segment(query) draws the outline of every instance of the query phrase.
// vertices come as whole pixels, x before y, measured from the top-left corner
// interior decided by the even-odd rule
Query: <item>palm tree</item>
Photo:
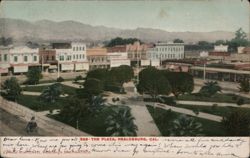
[[[207,81],[209,82],[205,82],[203,87],[200,89],[199,93],[200,93],[205,96],[212,96],[218,92],[222,91],[221,90],[221,88],[216,81]]]
[[[69,99],[68,103],[64,105],[60,112],[60,115],[69,122],[74,121],[78,121],[82,117],[83,117],[88,114],[88,107],[89,105],[87,101],[83,99],[79,99],[75,97],[73,97]]]
[[[137,135],[136,130],[137,132],[138,128],[134,123],[135,118],[131,115],[131,109],[127,107],[121,107],[113,109],[113,113],[109,116],[107,118],[105,122],[106,126],[107,124],[106,132],[110,134],[112,136],[135,136]]]
[[[194,120],[194,118],[186,115],[181,115],[179,118],[173,121],[172,128],[170,130],[170,135],[173,136],[201,136],[202,134],[203,129],[202,128],[202,124],[199,123]]]
[[[61,84],[57,83],[56,83],[52,85],[51,85],[44,89],[41,95],[40,96],[41,99],[46,102],[54,103],[59,97],[62,93],[62,88]]]
[[[240,110],[238,110],[231,113],[230,113],[223,117],[222,124],[226,130],[229,136],[250,136],[250,115],[246,111]]]
[[[93,96],[90,102],[89,109],[90,113],[94,115],[95,116],[104,108],[106,99],[104,99],[102,95],[97,95],[99,96]]]

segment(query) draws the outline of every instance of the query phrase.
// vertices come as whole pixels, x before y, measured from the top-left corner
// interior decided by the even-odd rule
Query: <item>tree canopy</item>
[[[26,75],[27,79],[26,83],[27,82],[29,84],[38,84],[40,79],[42,79],[41,69],[37,67],[33,67],[29,69]]]
[[[9,78],[11,79],[4,80],[6,81],[2,84],[4,85],[1,85],[4,90],[5,90],[5,94],[4,96],[8,99],[14,101],[16,101],[19,97],[21,94],[22,89],[21,88],[19,84],[17,79],[14,77]]]
[[[167,95],[170,93],[171,89],[171,87],[168,81],[161,72],[161,71],[153,67],[149,67],[144,69],[139,73],[139,84],[137,85],[137,89],[139,93],[146,93],[150,94],[152,98],[156,98],[159,94],[166,95]]]
[[[180,39],[174,39],[173,42],[176,43],[184,43],[184,41]]]
[[[105,46],[108,47],[112,47],[117,45],[121,45],[132,44],[137,41],[141,42],[140,41],[140,40],[136,38],[128,38],[124,39],[120,37],[116,37],[116,38],[110,40],[110,42]]]
[[[171,92],[177,97],[181,94],[187,93],[191,93],[193,91],[194,87],[194,83],[193,76],[188,73],[184,72],[172,72],[164,70],[162,70],[164,74],[164,75],[168,81],[171,86]]]
[[[11,37],[7,38],[3,37],[0,37],[0,45],[7,46],[12,44],[13,43],[13,39]]]

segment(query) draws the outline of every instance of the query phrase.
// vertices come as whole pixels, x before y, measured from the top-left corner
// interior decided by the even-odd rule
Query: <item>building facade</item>
[[[53,43],[52,45],[52,49],[54,49],[56,53],[55,57],[58,62],[61,71],[76,71],[89,70],[89,65],[87,60],[86,49],[86,45],[83,43],[77,42],[73,42],[71,43]]]
[[[228,45],[224,45],[220,44],[221,45],[215,45],[214,47],[214,51],[217,52],[228,52]]]
[[[11,72],[15,74],[16,73],[24,73],[28,71],[29,67],[36,67],[40,66],[39,59],[39,49],[37,48],[30,48],[26,46],[21,46],[19,47],[14,47],[10,49],[9,50],[9,63],[11,68]]]
[[[130,66],[131,64],[129,59],[128,58],[128,53],[126,52],[108,52],[108,59],[110,62],[110,67],[118,67],[122,65],[126,65]]]
[[[161,60],[178,59],[184,59],[184,44],[182,43],[156,43],[154,47],[147,50],[147,58],[151,60],[158,60],[163,61]]]
[[[107,49],[106,48],[102,48],[98,47],[97,48],[93,48],[87,49],[87,57],[89,64],[89,69],[92,70],[98,68],[109,68],[110,66],[110,64],[107,53]]]

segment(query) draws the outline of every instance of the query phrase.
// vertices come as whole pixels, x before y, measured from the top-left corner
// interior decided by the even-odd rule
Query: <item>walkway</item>
[[[81,86],[82,85],[72,83],[72,81],[64,81],[66,82],[61,82],[61,84],[75,88],[80,88]]]
[[[227,107],[225,106],[238,107],[236,108],[240,107],[243,107],[250,108],[250,104],[245,104],[240,106],[234,103],[215,102],[195,101],[189,101],[179,100],[175,102],[178,104],[193,105],[208,106],[213,106],[215,104],[218,106]]]
[[[222,118],[222,117],[215,115],[210,114],[201,112],[200,111],[198,115],[197,115],[191,110],[190,110],[183,108],[182,108],[171,106],[165,104],[159,103],[149,102],[146,104],[154,107],[157,107],[163,109],[167,109],[165,110],[171,109],[173,111],[184,114],[192,116],[201,118],[213,121],[220,122],[221,122]]]

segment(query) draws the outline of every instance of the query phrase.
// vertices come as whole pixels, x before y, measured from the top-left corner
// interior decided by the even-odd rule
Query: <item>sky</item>
[[[149,28],[161,29],[166,31],[177,32],[193,31],[196,32],[223,31],[231,31],[235,32],[238,28],[243,28],[244,31],[249,32],[249,9],[249,5],[247,0],[165,0],[161,0],[152,1],[154,0],[124,1],[107,1],[74,1],[70,0],[60,1],[3,1],[0,6],[0,16],[6,18],[22,19],[30,21],[36,21],[45,19],[55,21],[61,21],[72,20],[95,26],[99,26],[100,25],[110,27],[126,29]]]

